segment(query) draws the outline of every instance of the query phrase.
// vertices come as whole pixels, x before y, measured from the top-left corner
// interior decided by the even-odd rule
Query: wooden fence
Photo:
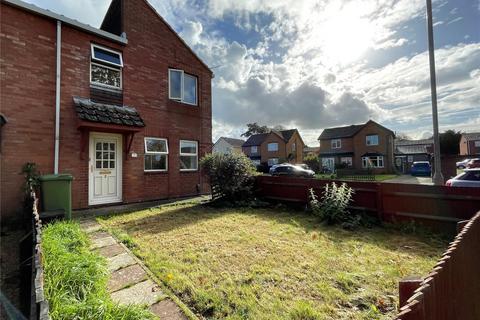
[[[407,304],[400,309],[396,320],[480,320],[480,213],[478,212],[461,230],[432,271],[420,284],[411,297],[407,300]]]
[[[480,208],[480,188],[469,188],[387,183],[347,181],[334,181],[338,183],[345,182],[355,190],[351,208],[375,214],[383,221],[395,223],[413,221],[426,225],[434,229],[455,233],[457,222],[470,219]],[[258,195],[273,199],[303,203],[308,203],[308,189],[313,188],[320,195],[326,183],[333,182],[329,180],[307,179],[301,178],[262,176],[258,176],[256,181]]]

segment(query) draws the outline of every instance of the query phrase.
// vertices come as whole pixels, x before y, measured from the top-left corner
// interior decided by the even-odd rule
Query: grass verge
[[[88,238],[77,223],[61,221],[46,226],[43,231],[43,244],[44,286],[46,297],[50,306],[50,316],[53,320],[58,319],[121,319],[126,320],[149,319],[155,319],[153,315],[143,307],[135,305],[125,306],[118,305],[111,300],[107,290],[108,272],[105,259],[96,253],[91,251],[89,247],[90,243]]]
[[[195,205],[185,205],[155,208],[127,214],[101,218],[101,224],[122,233],[127,233],[135,244],[134,253],[147,264],[150,270],[198,314],[207,319],[389,319],[395,315],[398,301],[398,281],[408,275],[425,275],[430,271],[446,245],[446,241],[429,235],[409,234],[393,228],[361,228],[353,232],[322,224],[313,216],[304,212],[278,208],[255,209],[239,208],[217,208]]]

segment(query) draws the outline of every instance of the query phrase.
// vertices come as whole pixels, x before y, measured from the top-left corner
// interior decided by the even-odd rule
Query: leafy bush
[[[320,173],[321,171],[321,165],[319,157],[314,155],[309,155],[304,158],[304,163],[308,165],[315,173]]]
[[[210,184],[218,186],[218,192],[222,194],[223,200],[234,201],[240,201],[248,199],[252,197],[254,182],[254,176],[256,173],[256,169],[251,160],[242,153],[222,154],[215,153],[211,154],[208,154],[200,160],[202,168],[210,178]]]
[[[354,227],[360,223],[360,216],[350,214],[347,209],[348,206],[352,199],[352,195],[354,194],[354,190],[346,185],[345,182],[338,186],[334,181],[330,184],[325,184],[324,191],[320,202],[313,189],[309,189],[310,195],[310,205],[314,214],[319,216],[321,220],[329,224],[335,224],[340,223],[345,227]]]
[[[89,240],[77,223],[62,221],[46,226],[43,233],[43,261],[45,281],[44,286],[46,297],[50,306],[50,316],[53,320],[58,319],[123,319],[127,320],[148,319],[154,319],[153,314],[137,305],[121,306],[112,301],[107,290],[108,273],[105,259],[89,249]]]

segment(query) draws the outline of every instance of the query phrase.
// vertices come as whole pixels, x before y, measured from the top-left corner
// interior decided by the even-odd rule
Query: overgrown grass
[[[208,319],[390,319],[395,315],[398,301],[398,281],[408,275],[427,275],[446,246],[446,241],[436,237],[406,233],[393,228],[361,228],[354,232],[321,224],[316,217],[302,211],[294,211],[287,208],[263,209],[219,209],[196,205],[184,205],[156,208],[128,214],[103,218],[99,221],[109,228],[122,233],[128,233],[135,245],[134,251],[158,277],[198,314]]]
[[[397,177],[398,177],[398,175],[392,174],[377,174],[379,175],[375,175],[375,181],[383,181],[393,179]],[[317,174],[316,173],[315,178],[323,180],[328,180],[337,179],[335,174]],[[347,176],[337,180],[352,181],[361,181],[361,180],[350,178]],[[371,181],[369,180],[364,180],[367,181]]]
[[[105,259],[96,253],[91,251],[89,247],[89,240],[86,234],[82,232],[78,224],[73,222],[56,222],[45,227],[43,231],[43,243],[44,285],[46,297],[50,305],[50,315],[53,320],[58,319],[122,319],[126,320],[147,319],[154,319],[153,315],[141,306],[120,306],[112,301],[107,291],[108,272]]]

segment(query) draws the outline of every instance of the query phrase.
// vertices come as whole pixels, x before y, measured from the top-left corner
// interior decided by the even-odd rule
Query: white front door
[[[90,133],[89,162],[89,205],[101,204],[118,202],[122,202],[122,136],[117,134],[95,133]]]

